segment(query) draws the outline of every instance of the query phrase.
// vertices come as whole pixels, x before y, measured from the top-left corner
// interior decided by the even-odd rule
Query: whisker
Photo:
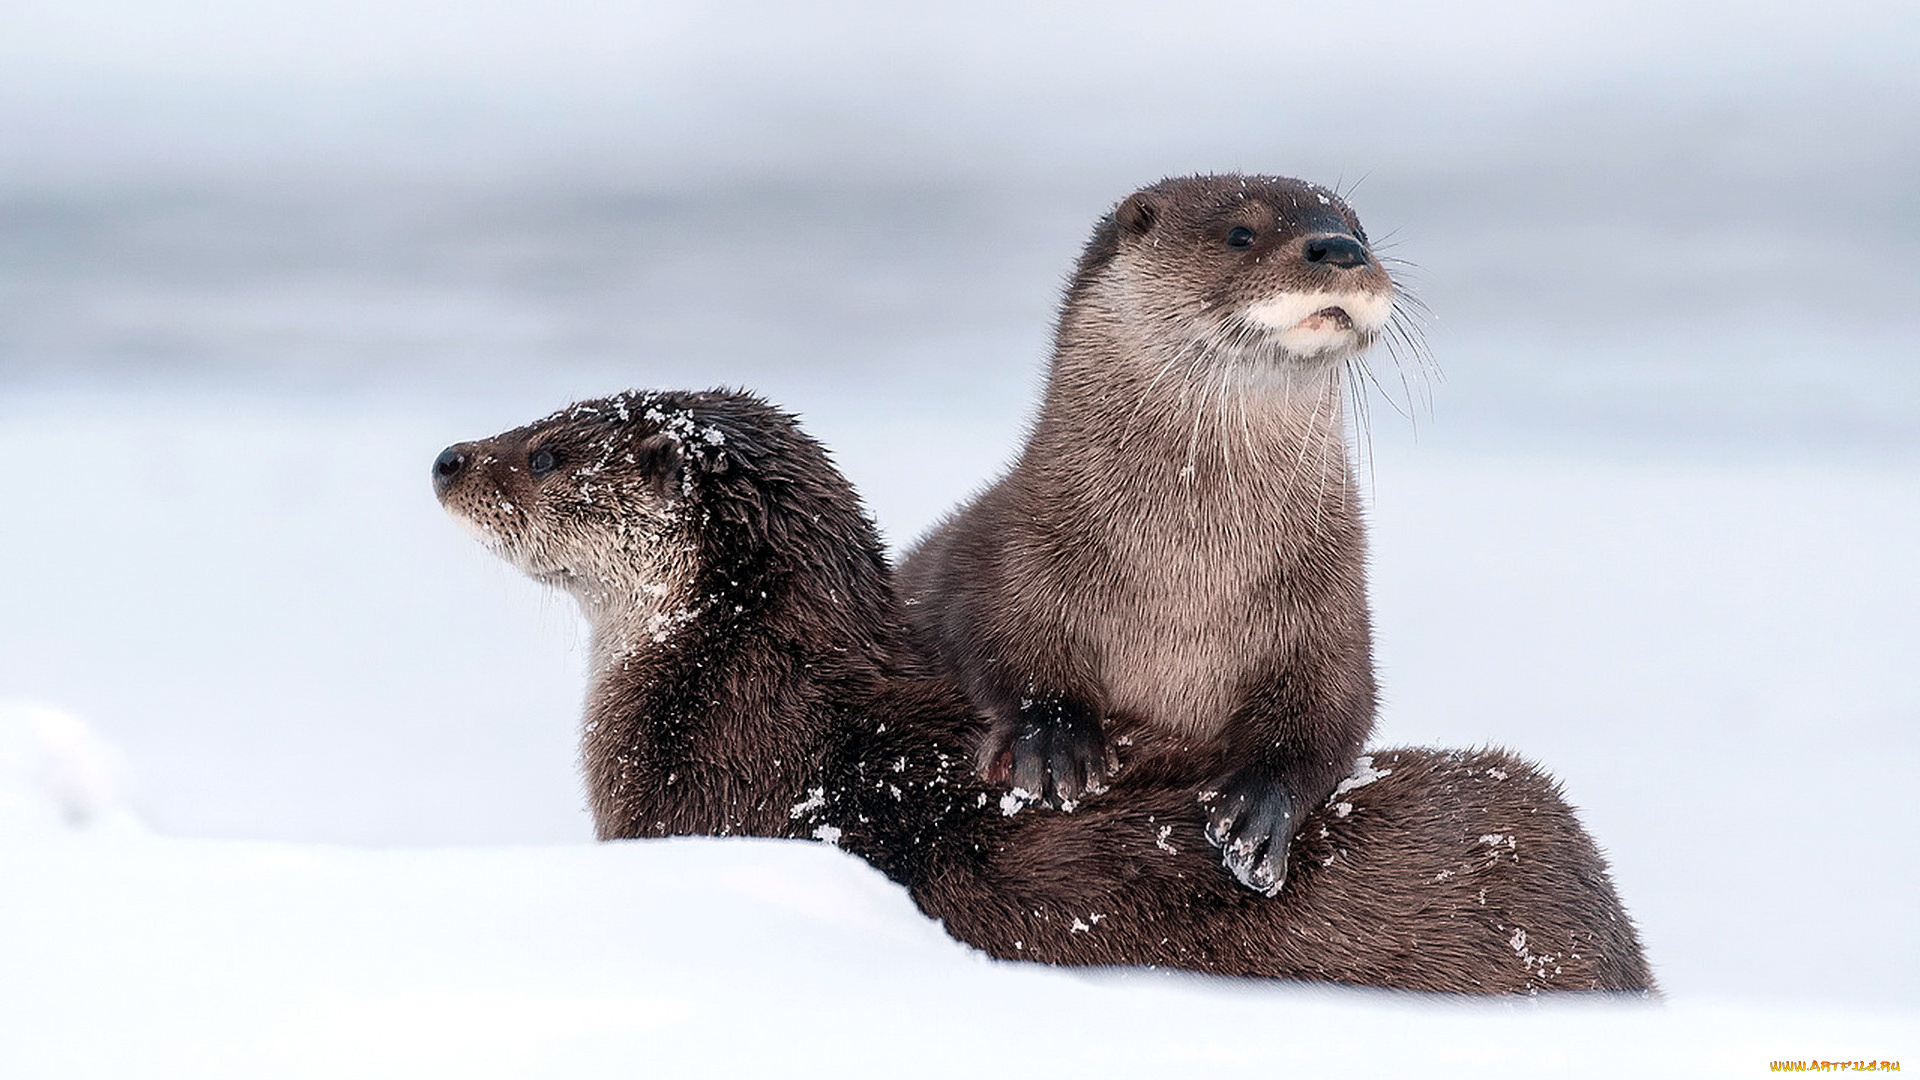
[[[1188,486],[1191,497],[1195,489],[1199,436],[1204,410],[1196,404],[1194,410],[1186,462],[1181,474]],[[1190,520],[1196,515],[1196,500],[1190,497],[1188,510]]]
[[[1395,300],[1387,326],[1388,331],[1396,336],[1417,362],[1424,377],[1444,382],[1444,374],[1433,359],[1425,338],[1424,327],[1426,320],[1421,313],[1426,306],[1408,292]],[[1405,306],[1400,302],[1403,298],[1408,302]]]
[[[1240,422],[1243,444],[1246,449],[1250,466],[1257,471],[1261,469],[1263,465],[1254,441],[1248,419],[1246,405],[1247,394],[1243,386],[1240,393],[1235,395]]]
[[[1415,422],[1416,434],[1418,413],[1424,411],[1431,417],[1433,409],[1433,399],[1424,368],[1416,360],[1414,369],[1410,374],[1405,353],[1409,347],[1396,336],[1391,333],[1384,338],[1386,349],[1400,375],[1403,391],[1409,394],[1408,408],[1415,414],[1409,418]]]
[[[1364,389],[1359,380],[1363,378],[1397,414],[1414,423],[1418,424],[1412,411],[1412,389],[1407,386],[1404,367],[1396,364],[1396,369],[1400,374],[1403,391],[1407,396],[1407,408],[1402,408],[1400,403],[1388,393],[1364,358],[1357,358],[1348,368],[1350,374],[1357,373],[1355,381],[1356,392]]]
[[[1323,458],[1318,462],[1316,486],[1314,501],[1314,533],[1320,533],[1324,529],[1329,471]],[[1320,397],[1320,401],[1330,401],[1335,411],[1334,419],[1338,420],[1345,414],[1338,374],[1336,372]],[[1318,431],[1310,430],[1308,439],[1303,442],[1303,447],[1313,445]],[[1345,449],[1342,445],[1342,464],[1344,465]],[[1317,405],[1314,416],[1318,416]]]
[[[1229,392],[1229,383],[1232,373],[1231,366],[1219,364],[1220,386],[1216,399],[1220,444],[1224,473],[1227,483],[1232,486],[1234,480],[1232,458],[1227,417],[1227,399]]]
[[[1294,491],[1304,467],[1308,450],[1313,445],[1319,424],[1320,410],[1325,401],[1325,393],[1316,395],[1313,410],[1306,422],[1305,428],[1299,434],[1299,448],[1297,452],[1284,489],[1283,500],[1290,504],[1293,500]]]
[[[1354,405],[1355,450],[1357,454],[1365,464],[1370,488],[1374,483],[1373,469],[1375,458],[1371,441],[1371,420],[1370,411],[1363,389],[1351,365],[1347,369],[1348,382]],[[1343,494],[1343,509],[1345,503]]]
[[[1365,464],[1370,489],[1374,483],[1373,469],[1375,459],[1371,443],[1371,423],[1367,405],[1360,398],[1359,389],[1349,369],[1348,378],[1356,403],[1354,425],[1356,431],[1355,452]],[[1350,490],[1355,482],[1343,459],[1339,482],[1341,490],[1341,508],[1343,516],[1350,511]]]
[[[1216,331],[1210,330],[1192,336],[1163,362],[1136,399],[1135,405],[1129,414],[1123,433],[1123,441],[1131,437],[1141,413],[1151,399],[1153,391],[1165,375],[1184,360],[1194,362],[1208,351]],[[1183,385],[1180,401],[1185,402],[1187,395],[1187,388]]]
[[[1413,361],[1413,383],[1420,395],[1420,405],[1430,417],[1433,413],[1434,401],[1433,384],[1441,380],[1439,371],[1432,363],[1423,345],[1401,333],[1396,333],[1389,341],[1389,350],[1404,372],[1407,366],[1406,357],[1410,355]]]

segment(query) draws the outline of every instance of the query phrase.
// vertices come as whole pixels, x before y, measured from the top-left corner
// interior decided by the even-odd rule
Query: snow
[[[143,828],[130,805],[127,788],[127,765],[123,754],[77,717],[45,705],[0,703],[0,831],[38,828],[56,824],[95,829],[127,830]]]
[[[1334,789],[1333,796],[1338,796],[1372,783],[1383,777],[1391,774],[1392,769],[1375,769],[1371,755],[1362,755],[1355,761],[1355,769],[1353,773],[1339,782]]]
[[[790,818],[797,820],[813,811],[823,808],[826,804],[824,789],[820,787],[808,788],[807,797],[790,808]]]
[[[1137,972],[1075,972],[988,960],[951,941],[876,871],[824,843],[710,838],[552,846],[382,851],[323,845],[181,839],[52,824],[4,838],[6,889],[0,893],[0,1075],[26,1077],[484,1077],[780,1074],[970,1076],[1012,1061],[1039,1073],[1076,1069],[1125,1078],[1226,1065],[1279,1073],[1463,1076],[1757,1075],[1776,1057],[1896,1056],[1915,1048],[1911,1013],[1679,1001],[1657,1004],[1564,1000],[1469,1002]]]
[[[1004,816],[1012,816],[1029,806],[1041,800],[1039,795],[1019,787],[1013,787],[1002,795],[999,802],[1000,810]]]

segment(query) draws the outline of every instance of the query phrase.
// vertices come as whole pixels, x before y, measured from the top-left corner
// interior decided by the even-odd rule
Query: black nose
[[[467,456],[456,448],[450,447],[441,452],[433,463],[432,474],[436,492],[443,491],[465,468],[468,462]]]
[[[1305,244],[1304,255],[1307,262],[1344,268],[1352,268],[1366,265],[1368,258],[1365,247],[1355,238],[1342,235],[1329,235],[1312,238]]]

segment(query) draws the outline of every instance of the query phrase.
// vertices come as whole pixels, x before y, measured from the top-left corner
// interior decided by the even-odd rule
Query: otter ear
[[[1116,219],[1125,232],[1136,235],[1144,234],[1151,230],[1157,221],[1160,210],[1155,198],[1145,192],[1136,192],[1125,199],[1116,211]]]
[[[665,433],[657,433],[642,441],[635,450],[636,463],[642,474],[650,480],[658,494],[664,497],[678,494],[682,489],[685,473],[685,459],[675,440]]]

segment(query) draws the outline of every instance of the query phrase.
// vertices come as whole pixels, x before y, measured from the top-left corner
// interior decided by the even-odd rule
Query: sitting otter
[[[809,837],[833,842],[877,865],[955,936],[995,956],[1073,965],[1133,965],[1431,991],[1510,993],[1563,990],[1652,991],[1653,979],[1599,854],[1548,776],[1502,751],[1384,750],[1362,757],[1328,802],[1308,809],[1292,852],[1292,884],[1277,898],[1249,892],[1218,871],[1192,807],[1195,790],[1164,780],[1148,752],[1116,782],[1116,796],[1068,814],[1020,807],[977,777],[971,750],[981,732],[960,691],[916,656],[877,536],[851,486],[791,417],[746,394],[718,391],[625,394],[575,405],[529,426],[443,451],[432,468],[441,503],[505,560],[576,597],[592,628],[592,679],[584,718],[583,758],[598,836],[606,839],[691,834]]]
[[[1131,194],[1096,225],[1063,298],[1043,401],[1025,447],[1007,474],[949,517],[909,552],[898,576],[914,625],[989,722],[980,755],[985,776],[1068,807],[1103,790],[1122,747],[1150,740],[1181,746],[1222,863],[1249,888],[1275,894],[1284,886],[1288,848],[1309,809],[1327,799],[1371,734],[1376,705],[1361,512],[1348,452],[1347,366],[1386,330],[1398,294],[1353,211],[1331,190],[1289,178],[1225,175],[1167,179]]]

